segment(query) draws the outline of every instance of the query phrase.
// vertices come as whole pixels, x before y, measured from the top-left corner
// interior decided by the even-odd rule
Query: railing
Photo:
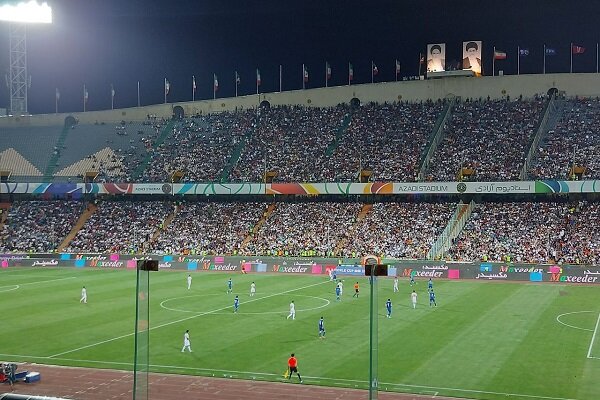
[[[453,241],[461,232],[471,215],[475,205],[473,200],[469,204],[465,204],[461,201],[457,206],[445,229],[438,237],[427,254],[427,259],[433,260],[442,257],[447,250],[451,247]]]
[[[455,98],[451,98],[447,104],[440,117],[433,128],[431,137],[429,143],[426,147],[426,151],[423,155],[421,159],[418,177],[418,181],[424,181],[425,179],[426,173],[429,167],[429,163],[439,144],[443,138],[443,133],[446,126],[446,122],[451,115],[452,109],[455,103]]]

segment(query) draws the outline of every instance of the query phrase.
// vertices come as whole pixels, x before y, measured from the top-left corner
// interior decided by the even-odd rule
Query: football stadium
[[[50,109],[38,105],[26,62],[26,25],[33,45],[29,52],[40,52],[42,29],[24,20],[10,20],[5,27],[10,48],[7,101],[0,120],[0,399],[249,399],[449,399],[594,400],[600,398],[600,84],[597,44],[567,43],[566,50],[546,43],[541,50],[520,46],[511,54],[483,40],[420,43],[413,73],[405,73],[398,58],[383,72],[382,62],[322,62],[318,79],[314,66],[302,63],[295,83],[286,91],[283,67],[225,71],[233,77],[227,93],[215,72],[201,95],[198,75],[186,80],[186,96],[177,97],[178,75],[159,79],[158,100],[140,101],[140,81],[130,90],[131,104],[118,105],[120,93],[111,83],[104,103],[94,103],[86,84],[72,110],[65,98],[71,88],[51,88]],[[543,71],[529,71],[534,53],[543,58]],[[0,8],[1,21],[12,13]],[[561,54],[567,70],[558,67]]]

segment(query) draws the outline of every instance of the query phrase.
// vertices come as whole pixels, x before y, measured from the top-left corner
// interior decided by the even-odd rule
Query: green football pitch
[[[379,284],[379,381],[381,390],[485,399],[600,399],[600,288],[591,286],[467,281],[434,281],[438,307],[429,307],[426,280],[417,281],[418,305],[414,310],[409,300],[412,290],[407,280],[400,281],[400,293],[392,293],[392,279],[380,279]],[[305,384],[366,388],[369,374],[369,285],[365,278],[344,277],[344,291],[341,301],[336,301],[333,284],[323,276],[315,276],[192,272],[192,288],[187,290],[187,271],[162,271],[150,274],[150,361],[151,371],[233,378],[281,381],[289,354],[294,352]],[[44,269],[11,268],[0,271],[0,360],[131,370],[133,365],[136,283],[135,271],[83,269]],[[181,353],[185,329],[190,331],[192,352]],[[389,297],[393,303],[392,319],[385,318],[384,302]],[[323,315],[327,338],[318,339],[318,320]],[[286,319],[292,299],[297,307],[296,320]],[[360,298],[352,298],[352,286],[358,278],[361,285]],[[81,287],[85,285],[88,292],[88,304],[80,304]],[[240,297],[240,311],[234,315],[232,306],[235,293]],[[226,280],[232,277],[234,294],[226,294]],[[256,281],[257,296],[249,297],[251,281]]]

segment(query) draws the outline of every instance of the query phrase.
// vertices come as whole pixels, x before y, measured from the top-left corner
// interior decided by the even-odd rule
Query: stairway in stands
[[[83,227],[88,220],[97,210],[97,206],[91,203],[88,203],[85,210],[81,215],[75,224],[72,229],[62,242],[57,249],[57,252],[61,252],[68,247],[71,242],[77,234]]]
[[[232,152],[230,157],[227,163],[224,167],[220,177],[220,183],[229,182],[230,175],[232,170],[239,160],[244,149],[247,143],[251,140],[257,129],[259,122],[258,116],[255,116],[252,124],[249,130],[245,132],[240,141],[236,145]]]
[[[154,243],[159,237],[162,232],[165,231],[172,222],[177,215],[179,211],[179,206],[176,205],[173,209],[173,210],[165,219],[159,227],[158,226],[148,242],[148,244]]]
[[[0,233],[3,229],[5,223],[8,218],[8,214],[11,206],[11,203],[0,203],[0,209],[2,213],[0,217]]]
[[[259,231],[263,225],[273,212],[277,206],[274,204],[270,204],[259,221],[254,225],[252,229],[247,235],[242,242],[239,249],[244,249],[252,240]]]
[[[154,150],[158,149],[164,142],[173,131],[173,128],[176,122],[173,120],[169,120],[161,132],[159,136],[153,144],[152,151],[148,152],[144,159],[132,173],[133,180],[138,180],[148,165],[151,159]]]
[[[55,145],[55,149],[53,154],[48,162],[47,166],[46,166],[43,178],[43,182],[51,182],[53,178],[53,175],[62,151],[66,139],[71,128],[65,125]]]
[[[336,133],[334,140],[330,142],[325,152],[326,156],[331,156],[334,152],[348,128],[352,119],[351,113],[347,113],[344,118]]]
[[[374,205],[370,204],[363,204],[361,210],[358,214],[355,222],[350,228],[347,235],[340,239],[336,246],[334,250],[334,254],[339,254],[344,247],[349,237],[353,237],[356,230],[360,224],[360,223],[371,211]]]
[[[443,232],[438,237],[428,252],[426,258],[432,260],[441,259],[452,245],[455,238],[459,236],[472,214],[476,203],[472,200],[469,204],[465,203],[461,201],[457,204],[456,208],[452,216],[449,220]]]

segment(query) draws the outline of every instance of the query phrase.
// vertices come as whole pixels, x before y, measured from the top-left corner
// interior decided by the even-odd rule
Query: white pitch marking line
[[[539,396],[534,395],[487,391],[468,389],[441,387],[395,383],[378,382],[380,386],[392,386],[409,388],[430,389],[429,393],[442,390],[457,392],[498,395],[510,397],[550,400],[577,400],[577,399],[557,397]],[[270,376],[280,376],[279,374],[230,370],[213,369],[189,367],[150,364],[149,367],[167,369],[175,369],[214,372],[228,374],[235,374]],[[305,378],[311,380],[316,379],[326,381],[332,381],[332,384],[341,385],[345,382],[366,384],[369,382],[362,380],[358,380],[338,378],[333,378],[313,376],[305,376]],[[120,365],[133,366],[132,362],[117,362],[63,358],[54,358],[54,360],[70,361],[92,363],[108,365]],[[17,357],[31,359],[50,359],[50,357],[26,356],[20,355],[0,354],[0,356],[11,358]],[[64,368],[77,368],[72,366],[67,367],[63,366],[43,364],[51,367]]]
[[[590,344],[587,355],[587,359],[592,358],[591,354],[593,346],[600,323],[600,312],[599,312],[597,321],[595,327]]]
[[[560,320],[560,318],[566,315],[584,313],[593,313],[593,311],[575,311],[577,312],[573,312],[565,313],[561,314],[556,317],[557,322],[568,327],[576,329],[581,330],[592,332],[594,330],[587,328],[583,328],[575,326],[565,323]]]
[[[187,296],[171,298],[165,300],[160,303],[160,307],[166,310],[178,312],[191,313],[197,314],[200,311],[195,311],[172,308],[165,306],[164,303],[174,300],[191,297],[203,297],[206,295],[190,295],[192,296]],[[312,311],[326,307],[331,304],[330,300],[320,297],[315,296],[301,295],[297,294],[297,296],[316,299],[323,300],[325,303],[322,305],[315,307],[303,309],[298,308],[297,311],[300,312]],[[257,315],[280,314],[287,314],[288,311],[267,311],[265,312],[240,312],[239,315]],[[230,313],[222,313],[214,312],[213,315],[227,315]],[[243,305],[249,302],[243,302],[239,305]],[[220,294],[210,294],[210,296],[218,295]],[[255,299],[258,300],[258,297]]]
[[[43,283],[58,281],[66,280],[70,279],[74,279],[77,277],[68,277],[64,278],[61,278],[48,280],[31,282],[27,283],[22,283],[18,284],[19,286],[30,285],[38,284]],[[15,286],[13,285],[8,285],[11,286]]]
[[[70,350],[54,354],[47,358],[52,358],[99,345],[135,335],[135,332],[127,334],[102,341]],[[231,308],[231,305],[210,311],[196,314],[196,315],[184,318],[152,327],[147,330],[153,330],[178,323],[193,319],[198,317],[215,313]],[[244,303],[249,303],[276,296],[296,291],[323,284],[329,282],[321,282],[294,289],[292,289],[282,292],[250,300]]]

